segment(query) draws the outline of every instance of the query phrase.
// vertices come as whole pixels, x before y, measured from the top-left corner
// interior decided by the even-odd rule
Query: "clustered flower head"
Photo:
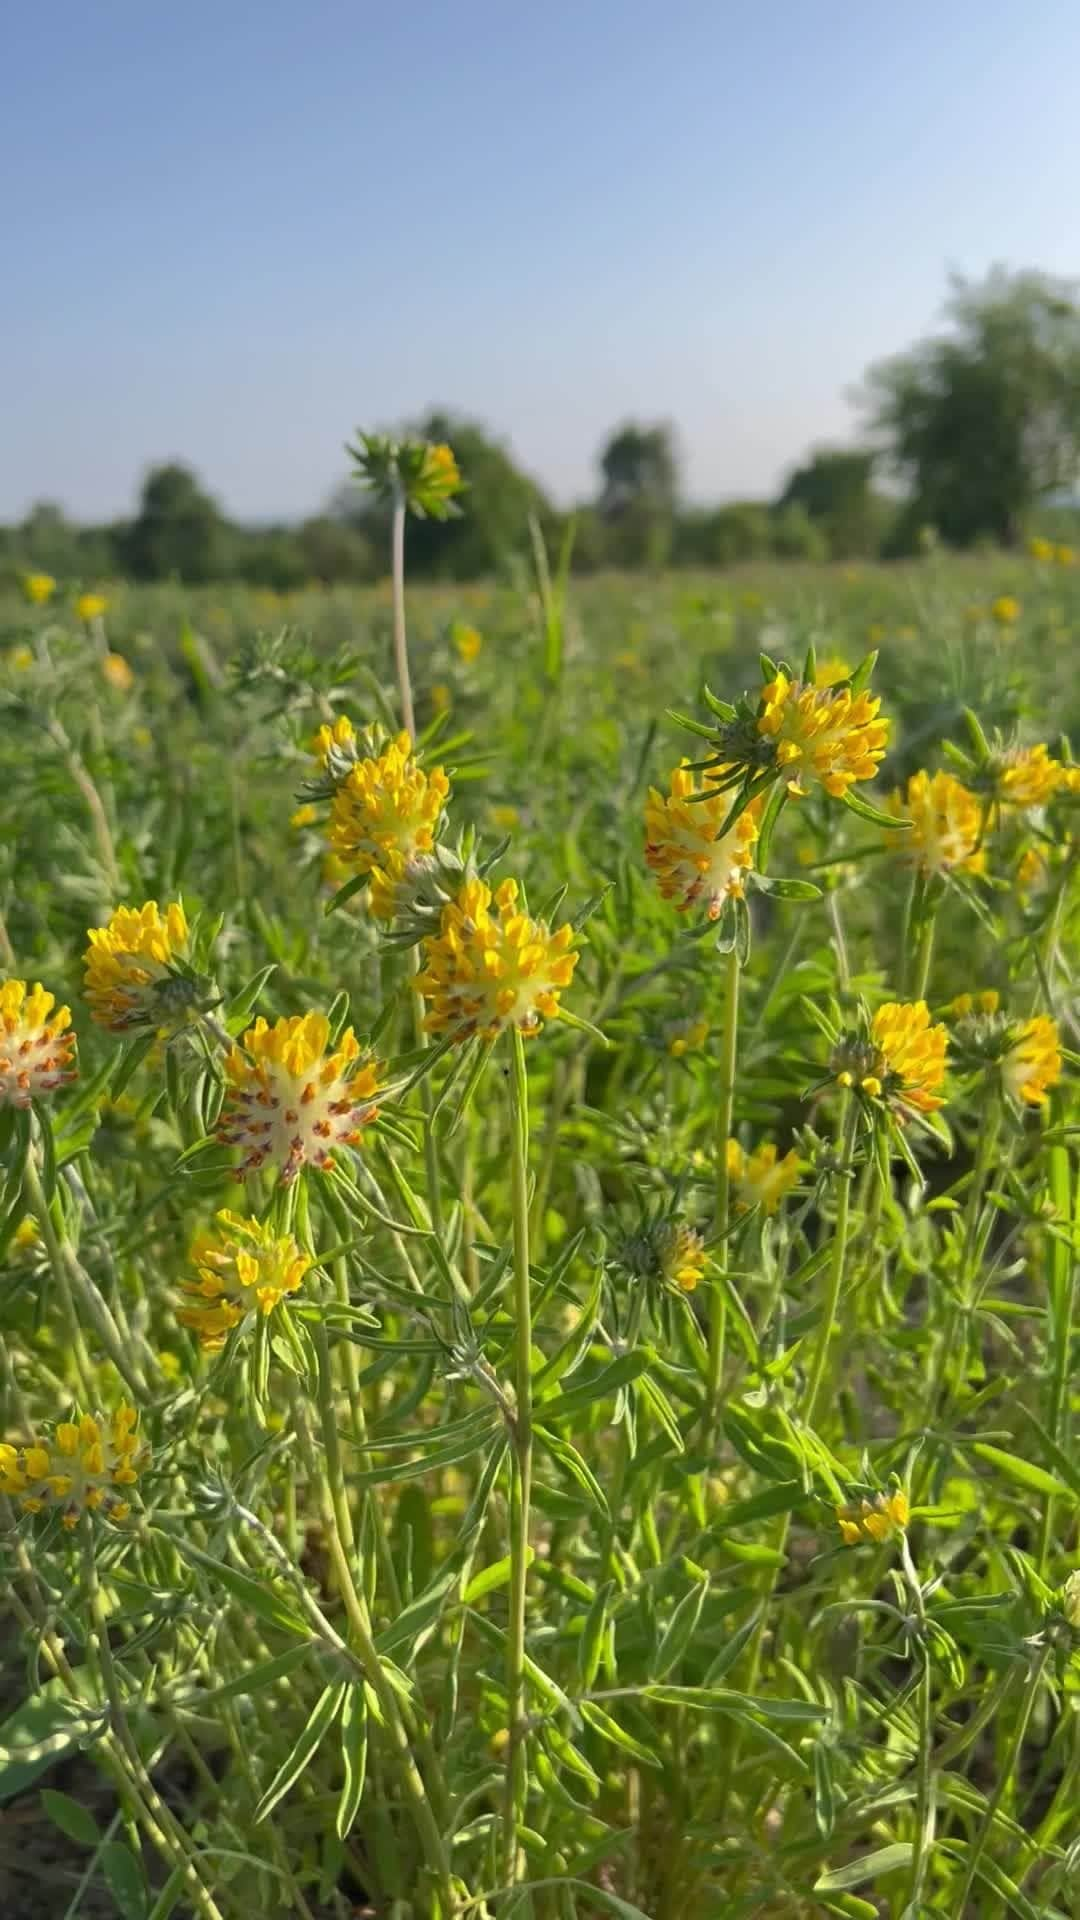
[[[710,922],[718,918],[726,900],[744,896],[746,874],[753,864],[752,846],[757,836],[762,800],[756,799],[739,814],[729,831],[716,838],[733,806],[731,792],[697,788],[692,771],[684,763],[671,771],[669,796],[664,796],[655,788],[650,788],[645,808],[646,862],[656,877],[661,894],[683,913],[702,905]]]
[[[134,683],[134,674],[129,662],[124,655],[114,651],[108,651],[101,660],[101,670],[104,678],[113,689],[122,693],[130,691]]]
[[[1029,747],[1015,747],[991,758],[988,770],[995,798],[1002,804],[1024,809],[1045,805],[1066,782],[1069,769],[1051,755],[1045,742]]]
[[[686,1293],[694,1291],[703,1277],[705,1268],[705,1252],[703,1239],[700,1233],[684,1224],[669,1220],[661,1225],[657,1233],[657,1252],[660,1276],[666,1284]]]
[[[57,1007],[55,997],[36,982],[31,990],[24,980],[12,978],[0,983],[0,1107],[28,1108],[33,1100],[51,1093],[75,1077],[74,1062],[76,1040],[70,1031],[70,1010],[66,1005]]]
[[[270,1314],[285,1295],[298,1290],[311,1263],[291,1234],[279,1235],[253,1217],[241,1217],[224,1208],[216,1216],[220,1231],[203,1234],[194,1243],[191,1257],[199,1278],[180,1283],[189,1302],[178,1309],[177,1320],[194,1332],[206,1352],[221,1350],[229,1333],[251,1313]]]
[[[905,792],[896,789],[889,800],[889,811],[898,819],[911,822],[911,831],[888,837],[902,859],[928,875],[945,874],[959,869],[978,874],[985,868],[985,851],[982,846],[983,814],[975,795],[950,773],[918,771],[909,778]]]
[[[311,750],[329,784],[327,791],[332,792],[346,778],[361,755],[356,733],[352,721],[345,715],[340,715],[331,723],[325,723],[318,729],[311,742]]]
[[[122,1402],[110,1418],[100,1413],[58,1423],[53,1431],[24,1444],[0,1443],[0,1491],[15,1500],[24,1512],[37,1513],[53,1505],[63,1508],[62,1523],[69,1529],[77,1525],[80,1511],[104,1509],[110,1519],[119,1522],[130,1514],[128,1490],[136,1484],[149,1452],[139,1444],[136,1409]]]
[[[454,501],[465,485],[451,447],[444,442],[429,442],[412,439],[397,441],[381,435],[359,433],[357,445],[348,449],[356,466],[356,477],[383,497],[402,502],[419,517],[446,518],[457,512]]]
[[[877,1009],[870,1022],[868,1033],[845,1035],[833,1050],[829,1067],[839,1085],[851,1088],[870,1101],[881,1102],[901,1115],[907,1109],[924,1115],[933,1112],[944,1104],[939,1092],[944,1080],[948,1035],[944,1023],[932,1024],[925,1000],[912,1003],[888,1002]]]
[[[780,671],[763,687],[757,721],[757,732],[773,744],[776,765],[786,774],[789,793],[801,798],[816,781],[834,798],[842,798],[855,782],[874,778],[886,749],[889,721],[879,718],[880,699],[864,691],[854,694],[849,686],[808,686]]]
[[[79,619],[88,624],[103,617],[109,604],[103,595],[91,592],[86,592],[76,597],[75,610]]]
[[[110,1031],[123,1034],[139,1028],[165,1032],[184,1023],[199,993],[199,983],[186,965],[190,929],[181,903],[173,902],[161,913],[155,900],[139,908],[121,907],[115,911],[106,927],[89,929],[89,945],[85,953],[85,994],[96,1022]]]
[[[735,1193],[737,1210],[744,1211],[758,1205],[766,1215],[775,1214],[785,1196],[798,1182],[800,1167],[799,1155],[793,1149],[780,1159],[775,1143],[764,1142],[752,1153],[748,1153],[736,1139],[732,1138],[727,1141],[727,1162],[728,1176]]]
[[[858,1505],[844,1505],[836,1508],[836,1517],[844,1544],[851,1546],[869,1542],[880,1544],[906,1529],[910,1518],[910,1509],[907,1494],[902,1488],[888,1494],[879,1492],[872,1502],[864,1497]]]
[[[1010,1033],[1010,1044],[1001,1059],[1001,1074],[1006,1091],[1015,1100],[1033,1107],[1045,1106],[1049,1092],[1061,1078],[1062,1060],[1057,1024],[1050,1016],[1038,1015],[1024,1022]]]
[[[371,906],[377,917],[392,918],[398,888],[409,867],[431,853],[449,793],[449,782],[441,766],[426,774],[414,759],[410,735],[403,731],[377,756],[358,759],[338,785],[333,797],[327,838],[333,855],[349,872],[373,876]]]
[[[424,967],[414,984],[429,1005],[424,1024],[430,1032],[448,1032],[458,1044],[477,1034],[490,1039],[512,1026],[527,1036],[539,1032],[544,1020],[558,1017],[560,992],[569,986],[580,954],[573,950],[574,932],[568,923],[553,932],[545,921],[538,921],[517,909],[518,883],[505,879],[494,891],[476,876],[467,879],[458,893],[441,911],[439,932],[423,942]]]
[[[687,1053],[699,1051],[703,1046],[709,1034],[709,1024],[707,1018],[699,1017],[688,1022],[681,1023],[671,1034],[668,1040],[668,1053],[675,1058],[683,1058]]]
[[[22,577],[22,587],[25,598],[31,605],[42,605],[48,602],[56,588],[56,580],[45,572],[28,573]]]
[[[217,1131],[220,1142],[242,1148],[240,1175],[268,1164],[277,1168],[284,1184],[294,1180],[306,1162],[328,1170],[335,1146],[359,1144],[363,1129],[376,1119],[380,1064],[370,1056],[362,1062],[360,1046],[351,1027],[345,1029],[331,1052],[329,1023],[324,1013],[312,1013],[280,1019],[271,1027],[261,1015],[225,1059],[226,1097]]]

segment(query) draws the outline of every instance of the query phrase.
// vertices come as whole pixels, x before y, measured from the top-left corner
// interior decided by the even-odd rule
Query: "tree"
[[[1043,496],[1074,486],[1080,467],[1080,312],[1072,285],[1037,273],[1008,274],[998,268],[979,284],[955,278],[946,308],[953,329],[869,370],[864,398],[873,423],[913,495],[904,519],[912,526],[931,525],[951,544],[967,545],[984,536],[1011,545],[1020,537],[1026,516]]]
[[[606,442],[599,459],[601,482],[597,509],[609,528],[610,558],[614,564],[662,566],[671,552],[678,493],[678,462],[672,429],[662,422],[648,427],[630,422],[619,428]]]
[[[145,478],[138,512],[128,531],[125,546],[126,567],[137,580],[154,580],[175,577],[186,583],[199,583],[222,577],[230,571],[229,528],[216,503],[201,488],[195,475],[182,465],[173,463],[153,469]]]
[[[466,486],[460,498],[460,515],[445,519],[410,519],[407,537],[407,562],[410,574],[469,579],[494,573],[510,553],[529,549],[529,514],[535,514],[545,526],[551,517],[551,508],[541,489],[518,468],[507,449],[476,424],[436,410],[406,430],[408,437],[451,446]],[[337,493],[332,509],[370,540],[385,572],[388,566],[390,521],[388,507],[351,485]]]
[[[832,558],[841,559],[877,551],[884,525],[890,510],[887,503],[873,493],[871,484],[876,454],[871,450],[845,449],[818,449],[792,473],[778,501],[777,513],[796,507],[801,508],[822,535]]]

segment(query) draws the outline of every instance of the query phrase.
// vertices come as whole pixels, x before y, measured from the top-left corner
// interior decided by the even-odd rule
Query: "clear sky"
[[[980,275],[993,261],[1068,274],[1080,263],[1079,7],[1074,0],[683,0],[135,0],[13,0],[4,17],[0,155],[5,191],[0,311],[0,520],[47,496],[84,519],[126,512],[147,463],[182,457],[238,516],[296,515],[317,509],[346,470],[340,446],[355,425],[393,425],[436,402],[485,420],[560,500],[588,492],[598,443],[623,417],[670,418],[681,440],[689,493],[705,499],[768,493],[808,445],[852,432],[847,394],[869,361],[902,347],[935,323],[949,267]]]

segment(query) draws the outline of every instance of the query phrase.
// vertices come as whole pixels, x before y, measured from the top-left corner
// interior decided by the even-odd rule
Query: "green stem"
[[[995,1818],[1009,1787],[1023,1744],[1039,1687],[1051,1650],[1048,1640],[1039,1650],[1027,1676],[1016,1722],[1010,1736],[1004,1760],[998,1770],[996,1784],[979,1831],[968,1852],[967,1869],[963,1889],[955,1911],[960,1915],[969,1912],[968,1900]]]
[[[724,1008],[720,1050],[718,1098],[714,1144],[715,1211],[714,1224],[717,1241],[717,1259],[723,1273],[727,1271],[729,1263],[727,1238],[730,1222],[730,1181],[728,1165],[728,1142],[731,1135],[737,1055],[740,967],[737,952],[733,947],[726,957]],[[715,1426],[722,1382],[726,1330],[726,1296],[721,1286],[714,1285],[710,1320],[704,1425],[707,1433]]]
[[[906,1534],[901,1532],[900,1545],[902,1567],[920,1629],[921,1672],[918,1690],[918,1745],[916,1771],[915,1833],[909,1911],[916,1915],[921,1909],[923,1889],[933,1847],[935,1823],[933,1757],[932,1671],[922,1588],[911,1554]]]
[[[145,1379],[135,1363],[104,1297],[82,1266],[63,1228],[57,1229],[44,1193],[33,1147],[25,1162],[25,1185],[31,1208],[38,1221],[65,1309],[73,1322],[73,1345],[80,1370],[87,1371],[83,1389],[90,1393],[93,1369],[89,1365],[78,1324],[74,1303],[76,1299],[91,1322],[103,1348],[136,1402],[145,1398],[147,1391]]]
[[[914,977],[912,999],[916,1001],[925,999],[929,977],[933,951],[936,921],[936,912],[928,909],[924,915],[920,929],[915,959]]]
[[[1076,1261],[1072,1247],[1048,1235],[1048,1259],[1049,1273],[1048,1300],[1053,1354],[1048,1425],[1050,1433],[1064,1453],[1070,1453],[1071,1430],[1069,1384],[1071,1368],[1072,1336],[1076,1302]],[[1062,1229],[1073,1222],[1072,1180],[1068,1148],[1060,1143],[1050,1149],[1049,1176],[1056,1221]],[[1038,1565],[1041,1576],[1045,1576],[1054,1534],[1055,1502],[1050,1494],[1044,1508]]]
[[[408,661],[404,590],[404,546],[406,507],[405,495],[398,488],[394,495],[391,532],[392,592],[394,660],[403,724],[411,739],[415,742],[415,718]]]
[[[27,1196],[46,1248],[50,1267],[67,1323],[73,1356],[81,1390],[87,1401],[85,1411],[90,1412],[94,1393],[94,1372],[73,1297],[64,1249],[65,1245],[57,1234],[36,1164],[35,1149],[31,1144],[26,1157],[24,1179]]]
[[[837,1150],[839,1158],[837,1204],[826,1297],[801,1415],[804,1424],[811,1426],[824,1379],[833,1325],[838,1310],[845,1269],[850,1210],[851,1162],[858,1111],[857,1103],[845,1092],[837,1125]]]
[[[511,1032],[510,1107],[514,1274],[515,1407],[510,1525],[511,1580],[507,1678],[509,1739],[504,1808],[504,1884],[513,1886],[520,1877],[521,1864],[516,1830],[525,1817],[528,1779],[527,1738],[524,1710],[525,1631],[533,1438],[531,1357],[532,1335],[527,1174],[529,1139],[526,1069],[523,1038],[515,1026]]]

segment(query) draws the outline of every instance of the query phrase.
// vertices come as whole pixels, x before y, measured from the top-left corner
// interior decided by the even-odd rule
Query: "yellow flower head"
[[[1045,1105],[1050,1090],[1061,1078],[1062,1062],[1057,1024],[1051,1017],[1039,1015],[1023,1023],[1017,1031],[1010,1047],[1000,1063],[1005,1090],[1015,1099],[1033,1107]]]
[[[668,1052],[675,1058],[684,1057],[688,1052],[697,1051],[702,1048],[708,1036],[709,1026],[707,1019],[699,1018],[677,1028],[668,1041]]]
[[[29,670],[34,664],[34,652],[28,645],[19,645],[8,650],[4,657],[6,664],[16,671],[21,672]]]
[[[758,732],[775,743],[776,761],[787,773],[789,792],[802,797],[815,780],[834,798],[842,798],[854,782],[874,778],[886,749],[889,721],[878,718],[880,699],[864,691],[853,697],[850,688],[805,687],[781,672],[763,688],[757,726]]]
[[[897,818],[912,821],[910,832],[890,834],[889,841],[900,857],[926,874],[944,874],[957,870],[980,872],[985,868],[985,851],[979,844],[983,816],[977,798],[949,772],[918,772],[909,778],[905,795],[896,789],[890,798],[889,809]]]
[[[332,724],[323,724],[311,740],[311,750],[322,770],[336,780],[344,778],[359,757],[354,726],[346,715],[339,715]]]
[[[1037,847],[1028,847],[1022,854],[1017,864],[1016,873],[1017,890],[1023,896],[1029,895],[1045,884],[1048,873],[1048,863],[1041,849]]]
[[[451,639],[456,650],[463,663],[470,664],[476,660],[482,650],[483,642],[481,634],[475,627],[455,621],[451,630]]]
[[[343,1032],[334,1051],[328,1053],[329,1024],[325,1015],[313,1012],[278,1020],[272,1027],[260,1016],[225,1060],[227,1096],[217,1129],[220,1142],[242,1148],[241,1174],[268,1164],[278,1167],[283,1183],[294,1181],[306,1161],[327,1170],[334,1146],[359,1144],[362,1129],[376,1119],[380,1086],[378,1063],[370,1057],[361,1063],[359,1045],[351,1027]]]
[[[415,493],[419,504],[428,507],[450,501],[462,488],[463,484],[455,456],[450,446],[445,443],[431,443],[426,446],[418,479],[415,484]]]
[[[1028,551],[1031,557],[1039,561],[1045,562],[1053,558],[1055,549],[1051,541],[1043,537],[1033,536],[1028,541]]]
[[[852,667],[839,655],[833,655],[817,662],[814,675],[814,686],[820,688],[830,688],[851,677]]]
[[[696,787],[693,774],[684,763],[671,772],[669,797],[650,787],[645,809],[646,863],[656,876],[660,892],[683,913],[704,904],[708,920],[717,920],[726,900],[743,896],[746,872],[753,864],[752,848],[763,803],[761,795],[740,814],[730,831],[719,840],[715,837],[731,809],[735,795],[731,792],[711,792],[704,800],[692,797],[703,790]]]
[[[129,1489],[135,1485],[148,1458],[148,1449],[139,1445],[136,1409],[122,1402],[110,1418],[100,1412],[57,1424],[53,1431],[22,1445],[0,1443],[0,1489],[29,1514],[54,1506],[63,1507],[62,1522],[69,1529],[77,1525],[80,1511],[104,1510],[112,1521],[123,1521],[130,1512]]]
[[[45,572],[27,574],[22,577],[22,589],[25,597],[29,603],[36,605],[46,604],[56,589],[56,580]]]
[[[75,604],[75,611],[79,619],[87,624],[103,617],[107,609],[108,601],[101,594],[86,592],[77,597]]]
[[[1069,567],[1075,565],[1076,555],[1074,548],[1066,544],[1060,544],[1055,548],[1054,557],[1058,565]]]
[[[995,794],[1002,803],[1026,809],[1043,805],[1066,783],[1069,769],[1051,756],[1045,742],[1034,746],[1011,749],[1002,756],[996,768]]]
[[[799,1155],[792,1149],[780,1160],[777,1156],[777,1149],[774,1143],[763,1143],[751,1154],[747,1154],[738,1141],[732,1138],[727,1142],[727,1164],[729,1177],[736,1197],[737,1208],[744,1211],[759,1204],[766,1215],[775,1214],[787,1193],[797,1184],[800,1168]]]
[[[186,956],[189,930],[182,905],[172,902],[162,915],[155,900],[140,908],[118,907],[106,927],[89,929],[89,945],[84,955],[86,996],[96,1023],[113,1032],[123,1034],[136,1027],[166,1030],[183,1019],[192,1001],[191,981],[176,969],[175,961]]]
[[[1020,603],[1013,596],[1005,595],[997,598],[991,605],[991,613],[993,618],[1000,626],[1013,626],[1019,619],[1022,611]]]
[[[120,653],[109,651],[105,655],[101,663],[102,674],[109,685],[119,692],[128,692],[134,684],[134,673],[127,659]]]
[[[11,978],[0,984],[0,1107],[28,1108],[32,1100],[51,1093],[76,1077],[74,1068],[75,1036],[69,1032],[71,1010],[66,1006],[56,1007],[55,997],[36,982],[31,990],[24,980]]]
[[[931,1025],[927,1004],[922,1000],[914,1003],[885,1003],[874,1014],[867,1039],[849,1036],[835,1047],[830,1064],[838,1084],[858,1090],[866,1098],[884,1103],[901,1113],[906,1109],[928,1114],[944,1104],[938,1092],[944,1080],[948,1029],[942,1024]]]
[[[573,948],[574,932],[568,924],[555,931],[517,910],[518,883],[505,879],[494,892],[481,879],[469,878],[441,913],[439,933],[424,941],[424,968],[414,983],[429,1005],[424,1027],[433,1032],[450,1031],[459,1044],[478,1033],[489,1039],[514,1025],[526,1036],[539,1032],[544,1020],[557,1018],[560,992],[569,986],[579,957]]]
[[[242,1218],[224,1208],[215,1215],[221,1231],[200,1235],[191,1251],[198,1278],[180,1283],[190,1302],[179,1309],[176,1318],[195,1333],[205,1351],[218,1351],[224,1344],[228,1334],[250,1313],[270,1314],[284,1296],[299,1289],[311,1263],[291,1234],[278,1236],[253,1217]]]
[[[442,767],[426,774],[413,758],[410,736],[403,731],[377,758],[359,759],[334,793],[328,832],[330,848],[352,873],[368,874],[378,867],[392,871],[396,859],[405,864],[431,852],[449,792],[449,783]]]
[[[318,817],[316,806],[310,803],[304,803],[296,809],[290,817],[289,825],[298,830],[314,824]]]
[[[845,1545],[857,1545],[866,1542],[881,1544],[906,1529],[910,1518],[910,1509],[907,1494],[901,1488],[890,1494],[878,1493],[872,1503],[865,1498],[857,1505],[847,1505],[836,1508],[836,1519]]]
[[[434,683],[431,689],[431,701],[434,712],[440,714],[448,711],[452,703],[452,695],[450,687],[444,682]]]
[[[967,992],[955,997],[945,1010],[950,1015],[955,1018],[968,1018],[976,1014],[990,1015],[997,1012],[1000,1004],[1000,995],[996,989],[986,989],[975,994]]]
[[[659,1231],[658,1250],[662,1280],[684,1292],[694,1291],[704,1275],[705,1265],[704,1243],[700,1233],[684,1225],[668,1222]]]

